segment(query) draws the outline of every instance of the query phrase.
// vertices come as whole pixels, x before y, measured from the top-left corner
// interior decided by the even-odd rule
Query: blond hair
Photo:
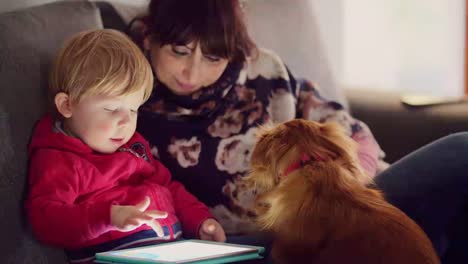
[[[119,96],[129,94],[143,88],[145,90],[144,95],[144,102],[148,99],[151,93],[153,86],[153,75],[151,66],[139,48],[124,34],[118,31],[110,29],[100,29],[81,32],[71,37],[62,48],[57,56],[50,76],[49,91],[52,98],[57,94],[61,92],[67,93],[72,103],[77,103],[85,97],[91,95],[106,95]]]

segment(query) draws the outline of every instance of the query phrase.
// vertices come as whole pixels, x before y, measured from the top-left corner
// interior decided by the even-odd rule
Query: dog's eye
[[[256,213],[249,210],[248,212],[247,210],[247,216],[251,218],[253,218],[257,217],[257,214]]]
[[[260,201],[259,203],[258,201],[256,205],[259,207],[270,208],[271,206],[272,205],[266,202]]]

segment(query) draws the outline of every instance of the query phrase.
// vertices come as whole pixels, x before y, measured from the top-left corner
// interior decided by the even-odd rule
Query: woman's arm
[[[320,122],[333,121],[338,123],[344,127],[349,136],[355,140],[358,144],[358,157],[363,168],[372,178],[376,175],[379,158],[383,158],[383,153],[367,125],[360,121],[355,119],[344,109],[342,105],[336,102],[325,100],[320,94],[317,88],[310,82],[306,80],[296,80],[291,76],[290,80],[295,87],[298,95],[297,112],[297,117]]]

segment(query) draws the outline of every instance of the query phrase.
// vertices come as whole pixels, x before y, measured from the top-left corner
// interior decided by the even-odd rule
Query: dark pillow
[[[98,8],[92,3],[85,1],[63,1],[12,12],[0,14],[0,224],[0,263],[65,263],[65,258],[62,250],[45,247],[33,239],[26,226],[23,209],[23,198],[25,190],[27,175],[27,156],[26,149],[32,129],[35,123],[46,110],[46,90],[50,65],[58,50],[66,38],[77,32],[90,29],[102,28],[102,23]]]

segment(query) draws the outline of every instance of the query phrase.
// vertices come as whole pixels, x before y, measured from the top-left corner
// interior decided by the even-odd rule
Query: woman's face
[[[151,63],[158,79],[170,89],[174,93],[178,95],[188,95],[192,93],[212,84],[217,81],[225,69],[228,63],[228,59],[202,53],[199,42],[192,42],[186,45],[161,45],[151,42],[147,39],[145,42],[145,48],[150,51],[151,57]]]

